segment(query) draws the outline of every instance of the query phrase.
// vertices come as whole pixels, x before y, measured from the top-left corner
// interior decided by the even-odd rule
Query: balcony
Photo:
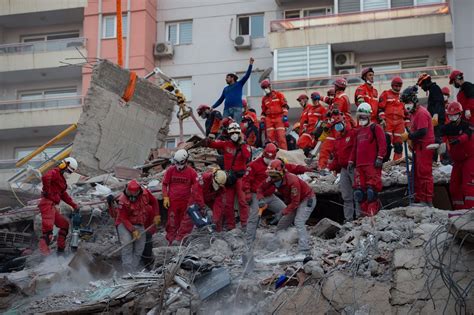
[[[79,8],[84,8],[87,4],[87,0],[23,0],[0,0],[0,16],[5,15],[9,15],[29,13],[34,13],[47,11],[60,10]]]
[[[60,61],[65,61],[69,58],[81,58],[81,53],[86,55],[85,48],[86,38],[70,38],[65,39],[25,43],[5,44],[0,46],[0,70],[6,72],[10,71],[31,70],[49,68],[55,68],[63,65]]]
[[[342,14],[294,19],[278,20],[271,22],[269,38],[272,50],[280,48],[351,42],[374,40],[392,38],[400,38],[426,35],[451,33],[452,26],[447,2],[438,4],[373,11]]]

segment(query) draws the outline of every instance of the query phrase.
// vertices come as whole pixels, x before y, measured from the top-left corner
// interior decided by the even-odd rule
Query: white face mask
[[[230,138],[232,141],[237,142],[239,140],[240,136],[237,134],[235,133],[231,135]]]
[[[176,164],[176,168],[179,170],[183,170],[184,169],[186,165],[184,164]]]
[[[212,184],[212,186],[215,191],[219,190],[220,187],[219,184],[217,184],[213,179]]]
[[[458,114],[454,115],[448,115],[448,119],[452,122],[456,122],[460,117],[460,115]]]
[[[264,163],[268,165],[272,160],[269,158],[264,157],[263,159]]]
[[[413,110],[414,104],[410,103],[406,103],[405,105],[404,103],[405,109],[409,112],[411,112]]]
[[[449,97],[448,95],[443,95],[444,99],[444,101],[448,101]]]
[[[266,95],[267,93],[267,95],[271,93],[271,89],[269,88],[265,88],[264,91]]]
[[[363,126],[367,126],[369,123],[369,119],[367,118],[360,118],[359,121],[359,125]]]

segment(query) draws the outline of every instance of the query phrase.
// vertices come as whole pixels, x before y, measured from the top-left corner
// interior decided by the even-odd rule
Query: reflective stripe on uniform
[[[453,205],[464,205],[464,201],[454,200],[453,201]],[[467,197],[466,198],[467,200]]]

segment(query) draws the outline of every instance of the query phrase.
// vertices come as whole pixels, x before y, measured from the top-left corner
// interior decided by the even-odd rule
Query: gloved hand
[[[460,140],[458,139],[451,139],[450,141],[449,139],[449,144],[452,145],[456,145],[460,143]]]
[[[433,115],[432,119],[432,123],[433,127],[439,126],[438,125],[438,114],[434,114],[436,115]]]
[[[469,110],[465,110],[465,118],[469,120],[471,117],[471,111]]]
[[[378,157],[375,162],[375,167],[378,168],[382,168],[383,164],[383,159],[382,159]]]
[[[265,116],[262,116],[260,120],[259,127],[261,129],[265,129]]]
[[[153,220],[154,224],[157,226],[161,223],[161,219],[160,215],[156,215]]]
[[[288,118],[285,114],[282,118],[282,122],[285,122],[283,123],[288,122]]]
[[[442,155],[446,153],[447,149],[446,143],[442,142],[444,143],[441,143],[437,151],[438,155]]]
[[[168,209],[170,205],[170,201],[169,197],[164,197],[163,200],[163,206],[167,209]]]
[[[132,233],[132,236],[133,240],[138,240],[140,237],[140,232],[138,230],[134,230]]]
[[[347,170],[351,172],[354,170],[354,163],[353,161],[349,161],[347,166]]]
[[[406,132],[405,132],[400,136],[402,140],[402,141],[406,142],[409,138],[409,134]]]
[[[115,200],[115,197],[111,194],[109,195],[108,195],[106,199],[107,201],[108,206],[111,207],[112,207]]]
[[[261,208],[265,207],[266,206],[266,202],[262,199],[260,200],[258,200],[258,207]]]

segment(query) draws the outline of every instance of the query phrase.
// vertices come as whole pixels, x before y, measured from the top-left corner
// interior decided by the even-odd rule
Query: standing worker
[[[222,116],[220,112],[212,109],[207,105],[202,104],[197,108],[197,112],[199,116],[203,119],[205,119],[206,137],[215,138],[216,138],[219,133],[219,131],[222,119]]]
[[[250,58],[248,67],[247,71],[242,79],[238,81],[238,77],[235,73],[231,73],[227,74],[226,78],[226,82],[228,86],[224,88],[222,93],[220,97],[212,106],[213,109],[217,108],[225,99],[223,117],[231,117],[235,121],[240,124],[242,117],[243,110],[242,97],[242,91],[245,84],[251,75],[254,59]]]
[[[286,150],[287,149],[286,138],[286,129],[289,125],[288,120],[288,108],[287,101],[283,93],[272,89],[270,82],[267,78],[261,82],[260,86],[264,90],[265,96],[263,96],[262,101],[261,121],[266,129],[266,136],[269,142],[273,142],[278,144],[279,148]]]
[[[77,161],[71,157],[67,157],[56,167],[46,172],[42,177],[42,190],[41,199],[38,206],[41,214],[42,222],[42,237],[39,242],[39,249],[43,255],[49,255],[50,251],[49,246],[53,237],[53,227],[57,226],[59,229],[57,240],[57,253],[63,253],[66,245],[66,240],[69,230],[69,222],[59,211],[58,206],[61,200],[71,206],[75,212],[79,212],[79,207],[72,199],[67,192],[67,183],[65,178],[65,174],[71,174],[75,172],[78,166]]]
[[[433,190],[433,182],[432,167],[433,151],[427,148],[428,145],[433,144],[435,140],[434,131],[432,123],[432,118],[429,112],[422,106],[418,102],[416,86],[408,86],[403,92],[400,99],[405,105],[405,109],[411,114],[411,124],[409,132],[405,132],[402,136],[403,141],[411,140],[415,164],[414,176],[415,202],[423,206],[432,206]]]
[[[324,97],[322,101],[328,104],[328,110],[331,111],[332,111],[336,92],[335,93],[335,88],[330,88],[327,92],[327,96]]]
[[[457,96],[457,100],[462,106],[464,111],[463,114],[463,119],[469,121],[471,125],[474,125],[474,86],[471,82],[465,81],[463,73],[459,70],[454,70],[450,75],[449,79],[449,84],[453,84],[455,88],[459,89]]]
[[[378,194],[382,189],[382,180],[381,176],[383,163],[383,158],[386,154],[387,147],[385,133],[380,125],[371,122],[372,112],[372,108],[368,103],[363,103],[358,106],[356,115],[360,126],[357,131],[355,141],[348,164],[348,170],[351,171],[355,166],[354,179],[354,200],[359,203],[362,214],[369,217],[376,215],[380,209],[380,203]]]
[[[197,181],[198,176],[195,170],[187,164],[189,156],[188,152],[183,149],[176,151],[173,158],[174,164],[167,168],[165,172],[162,185],[163,201],[163,205],[168,211],[168,217],[166,227],[166,238],[170,245],[179,245],[183,239],[192,231],[193,227],[192,221],[187,212],[189,201],[192,195],[192,190]]]
[[[267,203],[266,198],[276,192],[280,194],[286,206],[282,211],[282,216],[277,225],[277,231],[281,231],[287,229],[293,222],[296,227],[298,234],[298,239],[299,251],[305,254],[309,254],[310,249],[309,238],[306,228],[306,223],[316,205],[316,197],[314,192],[310,186],[304,181],[300,179],[297,175],[287,172],[284,163],[281,159],[276,159],[269,163],[267,173],[268,179],[258,188],[257,197],[259,209],[265,207]]]
[[[334,83],[335,96],[333,102],[333,109],[338,109],[344,116],[346,129],[351,128],[356,126],[355,122],[352,117],[350,112],[351,106],[349,98],[345,92],[347,85],[347,81],[343,78],[338,78]]]
[[[450,96],[451,92],[449,87],[444,87],[440,90],[442,90],[444,101],[445,108],[446,110],[450,102],[449,101]],[[449,123],[449,119],[447,117],[445,123]]]
[[[394,150],[393,160],[398,160],[402,158],[403,154],[403,146],[401,136],[405,131],[405,114],[406,112],[403,104],[399,98],[401,89],[403,82],[400,77],[397,76],[392,79],[391,85],[391,89],[383,91],[379,100],[379,118],[385,121],[385,132],[389,134]]]
[[[370,68],[364,68],[361,72],[361,78],[366,82],[360,86],[356,89],[355,96],[355,103],[360,104],[364,102],[369,104],[372,110],[371,119],[371,123],[378,123],[378,103],[379,99],[378,97],[378,93],[376,89],[373,85],[374,81],[374,72],[373,68],[369,67]]]

